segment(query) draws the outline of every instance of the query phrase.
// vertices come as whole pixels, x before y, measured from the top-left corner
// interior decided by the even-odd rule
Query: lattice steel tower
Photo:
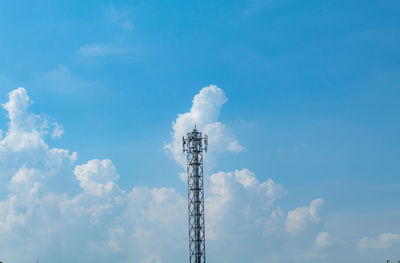
[[[187,171],[188,193],[188,211],[189,233],[189,263],[205,263],[205,233],[204,210],[204,199],[203,176],[203,152],[207,152],[208,139],[207,136],[198,131],[197,132],[196,125],[192,132],[187,133],[186,137],[183,137],[183,152],[186,153],[187,159]]]

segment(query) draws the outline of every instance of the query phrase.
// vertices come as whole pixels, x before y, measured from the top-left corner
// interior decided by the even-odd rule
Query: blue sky
[[[396,1],[278,1],[270,0],[181,2],[148,0],[144,1],[79,1],[3,2],[0,7],[0,101],[16,108],[5,107],[0,117],[0,128],[3,133],[0,150],[1,162],[4,168],[0,180],[0,228],[0,255],[5,254],[4,262],[22,262],[39,257],[45,262],[52,262],[62,254],[66,261],[91,262],[118,258],[118,262],[174,262],[186,260],[186,238],[184,205],[186,189],[178,174],[183,171],[175,144],[178,137],[195,122],[216,137],[223,135],[227,141],[216,140],[207,160],[207,182],[210,211],[221,215],[209,214],[211,238],[207,242],[209,259],[220,262],[242,262],[252,254],[251,262],[323,261],[328,262],[359,260],[377,262],[400,257],[399,195],[400,117],[400,48],[400,4]],[[31,255],[15,256],[21,252],[10,244],[18,244],[23,236],[40,247],[30,246]],[[169,219],[171,233],[158,227],[167,224],[156,216],[163,211],[161,205],[179,213]],[[219,251],[228,249],[231,241],[238,252],[225,259]],[[68,219],[57,221],[69,209],[80,219],[75,222]],[[177,248],[167,250],[171,237],[176,237]],[[243,178],[257,178],[257,184],[245,185]],[[63,130],[62,136],[51,136],[58,128]],[[54,153],[50,149],[66,149],[68,153]],[[67,240],[80,240],[75,247]],[[124,201],[124,205],[112,202],[119,198]],[[312,213],[315,202],[319,215]],[[26,186],[13,186],[24,181]],[[219,221],[229,221],[226,227]]]

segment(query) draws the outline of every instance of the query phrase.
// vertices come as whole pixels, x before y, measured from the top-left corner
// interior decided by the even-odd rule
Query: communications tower
[[[207,152],[208,139],[207,135],[203,135],[202,132],[197,131],[196,125],[192,132],[187,133],[186,137],[183,137],[183,151],[186,155],[187,159],[187,171],[188,193],[188,212],[189,234],[189,263],[205,263],[205,233],[204,210],[204,199],[203,176],[203,152]]]

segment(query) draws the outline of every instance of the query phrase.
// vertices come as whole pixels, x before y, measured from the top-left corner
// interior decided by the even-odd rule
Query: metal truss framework
[[[203,152],[207,152],[208,138],[200,132],[199,133],[195,127],[192,132],[188,133],[183,139],[183,152],[186,153],[187,159],[187,171],[188,193],[188,212],[189,234],[189,263],[205,263],[205,233],[204,210],[204,199],[203,176]]]

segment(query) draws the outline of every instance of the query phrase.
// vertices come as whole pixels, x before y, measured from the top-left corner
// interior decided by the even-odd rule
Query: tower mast
[[[204,198],[203,175],[203,152],[207,152],[208,140],[207,136],[198,131],[197,132],[196,125],[192,132],[187,133],[186,137],[183,137],[183,152],[186,153],[187,161],[187,171],[188,193],[188,212],[189,234],[189,263],[205,263],[205,233],[204,210]]]

